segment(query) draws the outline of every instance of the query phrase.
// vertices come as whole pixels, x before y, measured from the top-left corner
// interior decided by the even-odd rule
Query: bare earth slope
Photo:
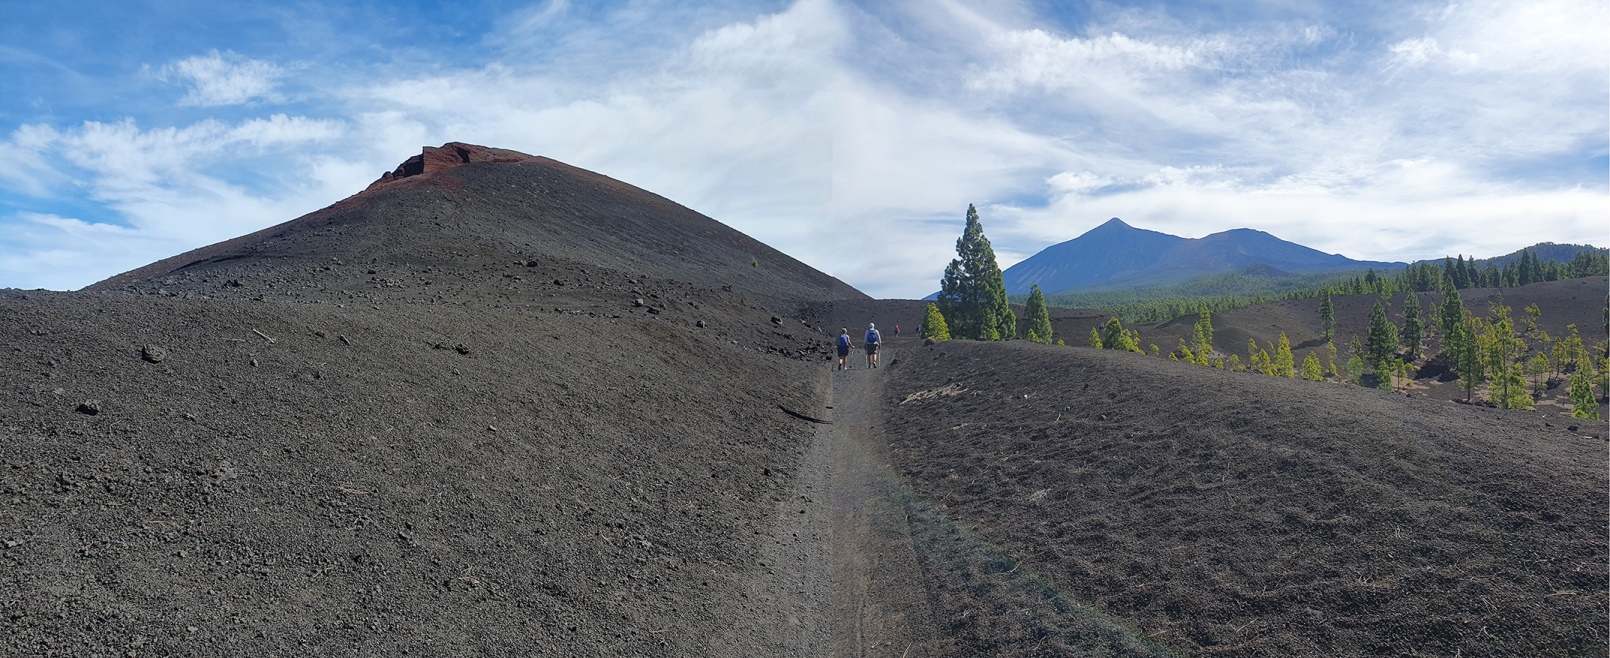
[[[1598,655],[1606,646],[1606,443],[1567,428],[1559,417],[1463,406],[1372,391],[1221,371],[1127,353],[1034,345],[953,342],[904,350],[887,383],[887,439],[895,465],[913,489],[914,519],[926,512],[961,549],[999,558],[996,573],[932,570],[933,585],[959,602],[947,628],[984,655],[1078,655],[1046,647],[1079,646],[1085,636],[1059,625],[1076,614],[992,618],[967,600],[1015,578],[1030,578],[1044,586],[1014,608],[1055,609],[1063,599],[1089,604],[1141,638],[1187,655],[1296,656],[1381,655]]]
[[[861,292],[731,228],[659,196],[607,177],[545,158],[515,154],[502,162],[474,162],[398,178],[383,178],[365,192],[314,213],[259,232],[169,258],[98,283],[91,290],[162,290],[211,296],[366,297],[377,287],[414,289],[413,299],[481,297],[552,281],[533,277],[558,264],[578,264],[740,292],[751,298],[784,305],[802,300],[867,299]],[[539,270],[499,280],[476,276],[508,262],[513,257]],[[460,280],[439,276],[418,282],[413,275],[429,267],[444,268]]]
[[[0,292],[0,621],[0,655],[346,655],[747,656],[763,654],[764,638],[730,630],[767,628],[801,604],[793,598],[755,602],[745,596],[768,577],[762,529],[787,505],[817,428],[783,409],[820,418],[828,395],[823,340],[786,315],[799,302],[859,293],[663,199],[551,161],[482,162],[386,181],[342,204],[276,228],[149,267],[78,293]],[[826,568],[801,571],[805,589],[827,592]],[[819,622],[792,637],[797,646],[822,646]]]

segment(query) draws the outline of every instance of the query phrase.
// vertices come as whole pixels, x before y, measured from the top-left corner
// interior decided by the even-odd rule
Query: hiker
[[[876,329],[874,323],[870,323],[864,341],[864,346],[866,354],[867,362],[869,368],[878,368],[878,363],[877,353],[881,341],[879,333]]]
[[[841,328],[841,332],[836,342],[838,359],[837,370],[844,370],[848,368],[847,359],[849,353],[852,346],[850,339],[847,333],[847,328]]]
[[[895,324],[893,330],[893,336],[897,338],[900,334],[900,328],[898,324]]]

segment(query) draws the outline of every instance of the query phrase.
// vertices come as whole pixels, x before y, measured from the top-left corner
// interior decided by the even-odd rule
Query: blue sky
[[[1085,3],[1034,1],[565,2],[305,2],[0,2],[0,146],[10,155],[0,173],[0,287],[73,289],[157,259],[294,218],[345,198],[426,145],[463,141],[546,155],[649,189],[740,229],[878,297],[918,297],[934,290],[970,203],[977,204],[1003,267],[1117,216],[1136,226],[1192,237],[1244,226],[1357,259],[1408,260],[1458,253],[1492,256],[1540,241],[1607,243],[1610,227],[1610,12],[1602,1]]]

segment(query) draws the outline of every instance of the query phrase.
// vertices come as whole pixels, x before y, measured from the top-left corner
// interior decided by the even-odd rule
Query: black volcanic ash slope
[[[813,428],[778,407],[821,416],[823,341],[786,316],[800,300],[861,296],[847,286],[662,198],[551,160],[492,157],[385,179],[361,195],[293,222],[136,270],[79,293],[0,293],[0,628],[0,655],[342,655],[753,656],[754,629],[775,628],[774,617],[739,595],[759,573],[756,532],[790,493]]]
[[[1089,618],[1108,618],[1183,655],[1272,656],[1445,655],[1598,655],[1606,644],[1607,493],[1604,424],[1539,413],[1509,412],[1279,378],[1243,375],[1130,353],[1017,343],[952,342],[903,350],[888,372],[885,427],[893,461],[914,491],[913,534],[924,538],[920,553],[952,633],[972,656],[1087,655]]]
[[[463,274],[477,295],[499,290],[506,281],[478,282],[475,274],[517,259],[543,269],[554,264],[582,264],[713,288],[726,287],[755,299],[785,305],[807,300],[868,299],[863,293],[733,229],[657,195],[610,178],[549,159],[451,142],[440,149],[426,148],[426,156],[448,149],[495,153],[454,166],[428,167],[420,174],[383,177],[363,193],[307,216],[245,236],[169,258],[95,284],[94,290],[162,288],[216,296],[246,296],[252,292],[218,286],[231,280],[275,288],[274,294],[298,298],[320,292],[358,300],[375,287],[397,284],[410,288],[407,267],[447,270]],[[440,287],[420,298],[448,297]]]

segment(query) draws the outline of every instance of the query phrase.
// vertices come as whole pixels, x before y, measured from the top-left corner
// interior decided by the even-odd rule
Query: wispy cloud
[[[189,86],[189,92],[179,101],[179,105],[208,107],[243,104],[255,101],[276,101],[275,88],[285,72],[281,67],[271,62],[249,59],[228,51],[221,53],[215,50],[205,55],[185,58],[158,69],[156,73],[158,78]]]

